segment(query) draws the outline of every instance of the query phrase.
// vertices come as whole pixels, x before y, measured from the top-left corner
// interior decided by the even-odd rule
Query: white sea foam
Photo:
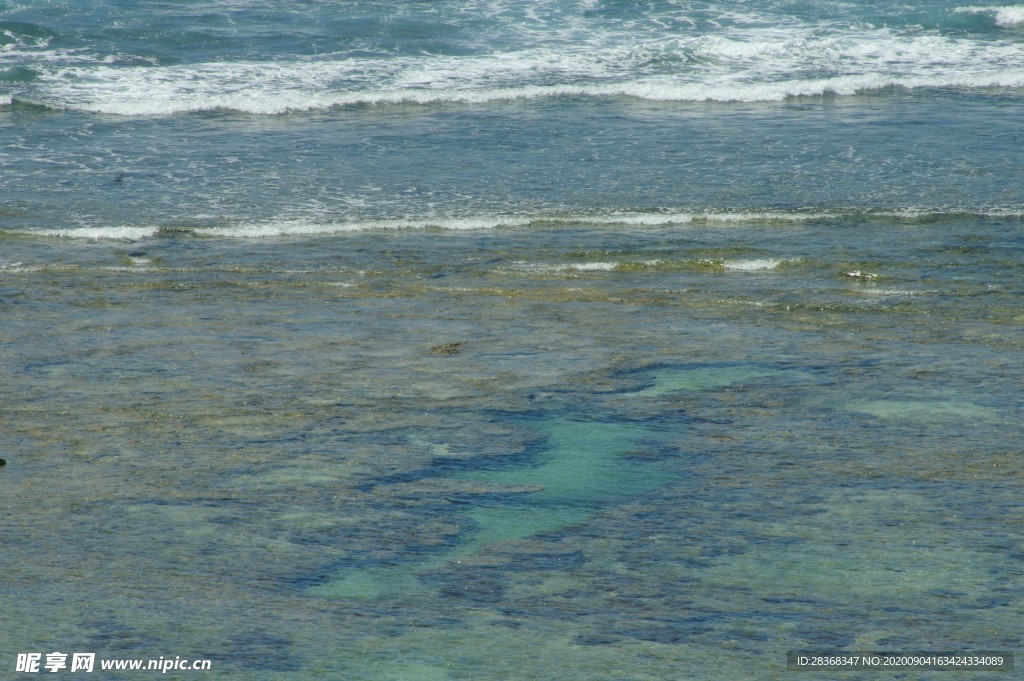
[[[612,224],[658,226],[663,225],[698,223],[744,223],[769,221],[774,222],[801,222],[817,219],[827,219],[833,216],[827,213],[817,212],[741,211],[737,212],[692,212],[638,213],[631,214],[623,213],[612,213],[599,217],[587,218],[591,221]]]
[[[144,239],[156,236],[159,231],[159,227],[145,227],[114,226],[110,227],[84,227],[61,229],[25,230],[19,233],[40,236],[79,239],[104,240],[135,240]]]
[[[556,228],[560,226],[574,226],[604,228],[626,227],[661,229],[669,228],[732,227],[797,224],[811,220],[841,220],[854,215],[862,218],[879,217],[908,217],[903,213],[882,212],[874,213],[751,211],[692,212],[691,211],[615,211],[603,212],[581,211],[561,211],[496,215],[441,216],[437,217],[351,220],[287,219],[178,227],[140,226],[84,226],[50,229],[0,229],[0,232],[29,236],[101,240],[138,240],[169,234],[189,234],[200,237],[253,239],[281,237],[300,237],[375,231],[419,230],[456,231],[489,230],[511,228]],[[750,271],[774,269],[793,259],[761,258],[710,262],[729,270]],[[657,265],[659,260],[615,261],[558,265],[562,269],[591,270],[606,270],[625,265]],[[1024,218],[1024,211],[1005,209],[971,212],[975,217]],[[964,213],[922,210],[910,216],[926,215],[933,218]],[[844,273],[850,278],[875,279],[877,274],[852,270]]]
[[[747,271],[759,271],[776,269],[783,261],[782,259],[768,258],[766,259],[734,260],[727,260],[723,262],[723,267],[728,270]]]
[[[889,297],[908,297],[937,293],[934,291],[917,291],[906,289],[884,288],[863,288],[853,291],[857,294],[865,296],[886,298]]]
[[[564,264],[516,262],[509,268],[498,268],[507,271],[535,274],[562,274],[576,272],[604,272],[613,271],[621,265],[617,262],[599,262]]]
[[[1014,27],[1024,24],[1024,5],[1015,5],[1011,6],[974,6],[958,7],[954,11],[960,13],[989,14],[993,15],[997,26],[1006,27]]]
[[[621,264],[617,262],[592,262],[588,263],[578,263],[569,265],[561,266],[560,269],[586,271],[611,271],[617,268]]]
[[[52,39],[47,36],[38,36],[21,34],[5,29],[0,31],[0,67],[81,64],[110,64],[117,61],[118,55],[104,55],[82,48],[73,49],[55,48],[51,46]]]
[[[13,263],[4,263],[0,264],[0,271],[15,274],[28,274],[41,272],[49,267],[42,265],[26,265],[21,262],[15,262]]]
[[[44,105],[100,113],[131,116],[222,110],[268,115],[354,105],[468,103],[552,97],[627,97],[658,101],[777,101],[796,96],[847,95],[890,87],[1024,87],[1024,51],[1018,43],[876,29],[845,29],[823,34],[818,26],[736,28],[724,35],[689,35],[651,40],[648,33],[609,32],[589,38],[475,55],[435,55],[374,57],[338,55],[276,61],[214,62],[157,66],[126,66],[120,63],[83,63],[61,58],[57,67],[44,60],[37,63],[39,76],[29,92],[18,96]],[[996,20],[1010,23],[1024,8],[1001,8]]]
[[[609,227],[622,225],[644,227],[658,227],[699,223],[731,225],[771,222],[800,222],[817,218],[828,219],[829,213],[809,213],[759,212],[746,212],[699,213],[681,212],[614,212],[604,213],[570,212],[509,215],[487,215],[409,219],[385,219],[329,222],[325,221],[286,220],[196,228],[195,232],[200,235],[226,237],[259,238],[312,235],[379,230],[485,230],[514,227],[570,225]]]
[[[604,227],[628,226],[639,227],[668,227],[693,223],[733,225],[772,222],[798,222],[817,217],[827,218],[827,214],[764,212],[727,213],[653,212],[629,212],[619,211],[604,213],[566,211],[530,214],[427,217],[416,219],[314,220],[293,219],[200,226],[185,228],[164,228],[157,226],[88,226],[48,229],[0,230],[31,236],[83,239],[133,240],[155,237],[163,233],[190,233],[197,236],[254,239],[263,238],[312,236],[371,231],[419,230],[466,231],[529,227],[553,227],[561,225]],[[567,267],[602,269],[602,264],[584,263]]]
[[[500,88],[432,89],[387,89],[332,93],[321,91],[261,91],[249,86],[239,86],[234,93],[230,88],[187,92],[184,86],[176,92],[172,83],[143,97],[148,87],[137,82],[92,87],[67,85],[52,89],[34,103],[89,112],[125,116],[148,116],[222,110],[261,115],[272,115],[358,105],[409,104],[481,104],[506,100],[564,97],[624,97],[661,102],[779,102],[790,98],[829,95],[847,96],[893,87],[909,89],[953,87],[962,88],[1024,88],[1024,71],[1024,67],[997,73],[952,73],[930,76],[893,76],[874,74],[765,82],[697,83],[679,83],[667,78],[653,78],[601,85],[532,85]]]
[[[257,238],[296,236],[310,236],[348,232],[398,230],[422,230],[429,229],[452,230],[486,230],[504,227],[526,226],[534,222],[537,218],[523,217],[478,216],[480,217],[446,218],[413,220],[385,219],[344,222],[310,222],[299,220],[291,220],[198,228],[195,233],[202,235],[224,237]]]
[[[496,271],[535,274],[570,274],[576,272],[607,272],[614,271],[625,263],[614,261],[564,264],[542,263],[535,263],[521,261],[512,263],[510,267],[501,267]]]
[[[813,220],[834,218],[835,214],[819,212],[741,211],[743,212],[711,212],[695,214],[693,219],[711,223],[739,223],[762,222],[803,222]]]

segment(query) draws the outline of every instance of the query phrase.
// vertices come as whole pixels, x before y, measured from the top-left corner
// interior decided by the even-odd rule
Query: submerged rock
[[[432,346],[428,351],[432,354],[438,354],[448,356],[456,354],[466,347],[467,343],[463,341],[459,341]]]
[[[773,372],[742,366],[711,366],[661,372],[654,377],[654,384],[630,394],[637,396],[654,397],[678,393],[728,387],[746,381],[772,375]]]
[[[374,492],[383,494],[404,497],[441,497],[465,495],[525,494],[542,491],[543,487],[539,485],[522,485],[491,483],[484,481],[462,480],[443,478],[427,478],[411,482],[398,483],[376,487]]]
[[[929,422],[933,423],[948,422],[992,422],[998,418],[998,412],[993,409],[962,400],[858,400],[848,404],[846,408],[851,411],[868,415],[887,420]]]

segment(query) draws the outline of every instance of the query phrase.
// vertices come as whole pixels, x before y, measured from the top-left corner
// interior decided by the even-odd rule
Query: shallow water
[[[863,220],[856,230],[814,220],[782,225],[756,220],[728,226],[528,228],[447,233],[411,231],[255,242],[240,251],[231,240],[170,235],[139,241],[56,241],[7,236],[3,247],[21,263],[4,268],[4,361],[15,379],[3,387],[5,558],[4,620],[20,622],[4,634],[5,650],[95,649],[110,657],[178,655],[213,659],[217,678],[536,678],[583,674],[593,678],[772,678],[785,676],[785,651],[796,649],[1014,649],[1021,625],[1019,465],[1021,336],[1020,289],[1002,263],[1019,255],[1019,243],[1004,236],[1017,223],[968,217],[931,223]],[[719,264],[754,257],[785,261],[774,269],[729,269]],[[588,269],[561,265],[651,260],[657,265]],[[905,246],[885,257],[877,243],[896,231]],[[984,248],[949,249],[969,232]],[[928,252],[934,277],[916,267],[920,251]]]
[[[1014,651],[1024,630],[1021,527],[1024,213],[1024,16],[1019,7],[903,2],[509,0],[330,3],[0,0],[0,368],[0,513],[0,669],[11,674],[18,652],[95,652],[100,659],[209,658],[215,679],[788,679],[787,650]],[[906,671],[885,678],[1008,678],[1014,674]]]

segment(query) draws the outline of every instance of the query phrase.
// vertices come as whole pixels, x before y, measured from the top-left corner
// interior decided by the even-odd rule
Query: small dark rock
[[[5,459],[1,458],[0,459],[0,467],[5,466],[7,463]]]
[[[448,356],[453,355],[461,351],[466,346],[466,342],[462,342],[460,341],[432,346],[428,351],[432,354],[438,354]]]

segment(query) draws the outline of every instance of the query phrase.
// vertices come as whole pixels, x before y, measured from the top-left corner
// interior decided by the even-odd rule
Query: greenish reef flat
[[[212,659],[223,679],[402,679],[555,678],[566,669],[591,679],[786,678],[786,650],[1015,649],[1021,629],[1021,334],[1020,290],[1001,262],[1013,248],[998,224],[862,223],[859,260],[830,242],[834,223],[779,226],[755,221],[723,232],[712,228],[550,231],[538,227],[450,234],[415,231],[251,242],[243,252],[223,239],[173,236],[135,242],[2,240],[18,259],[1,270],[6,381],[0,423],[7,466],[0,470],[5,588],[0,620],[20,622],[0,635],[3,650],[42,650],[57,642],[114,656],[179,655]],[[697,262],[711,255],[734,267],[621,267],[624,261]],[[989,237],[984,255],[951,248],[961,229]],[[919,251],[937,255],[928,275],[916,266]],[[903,244],[882,258],[886,237]]]

